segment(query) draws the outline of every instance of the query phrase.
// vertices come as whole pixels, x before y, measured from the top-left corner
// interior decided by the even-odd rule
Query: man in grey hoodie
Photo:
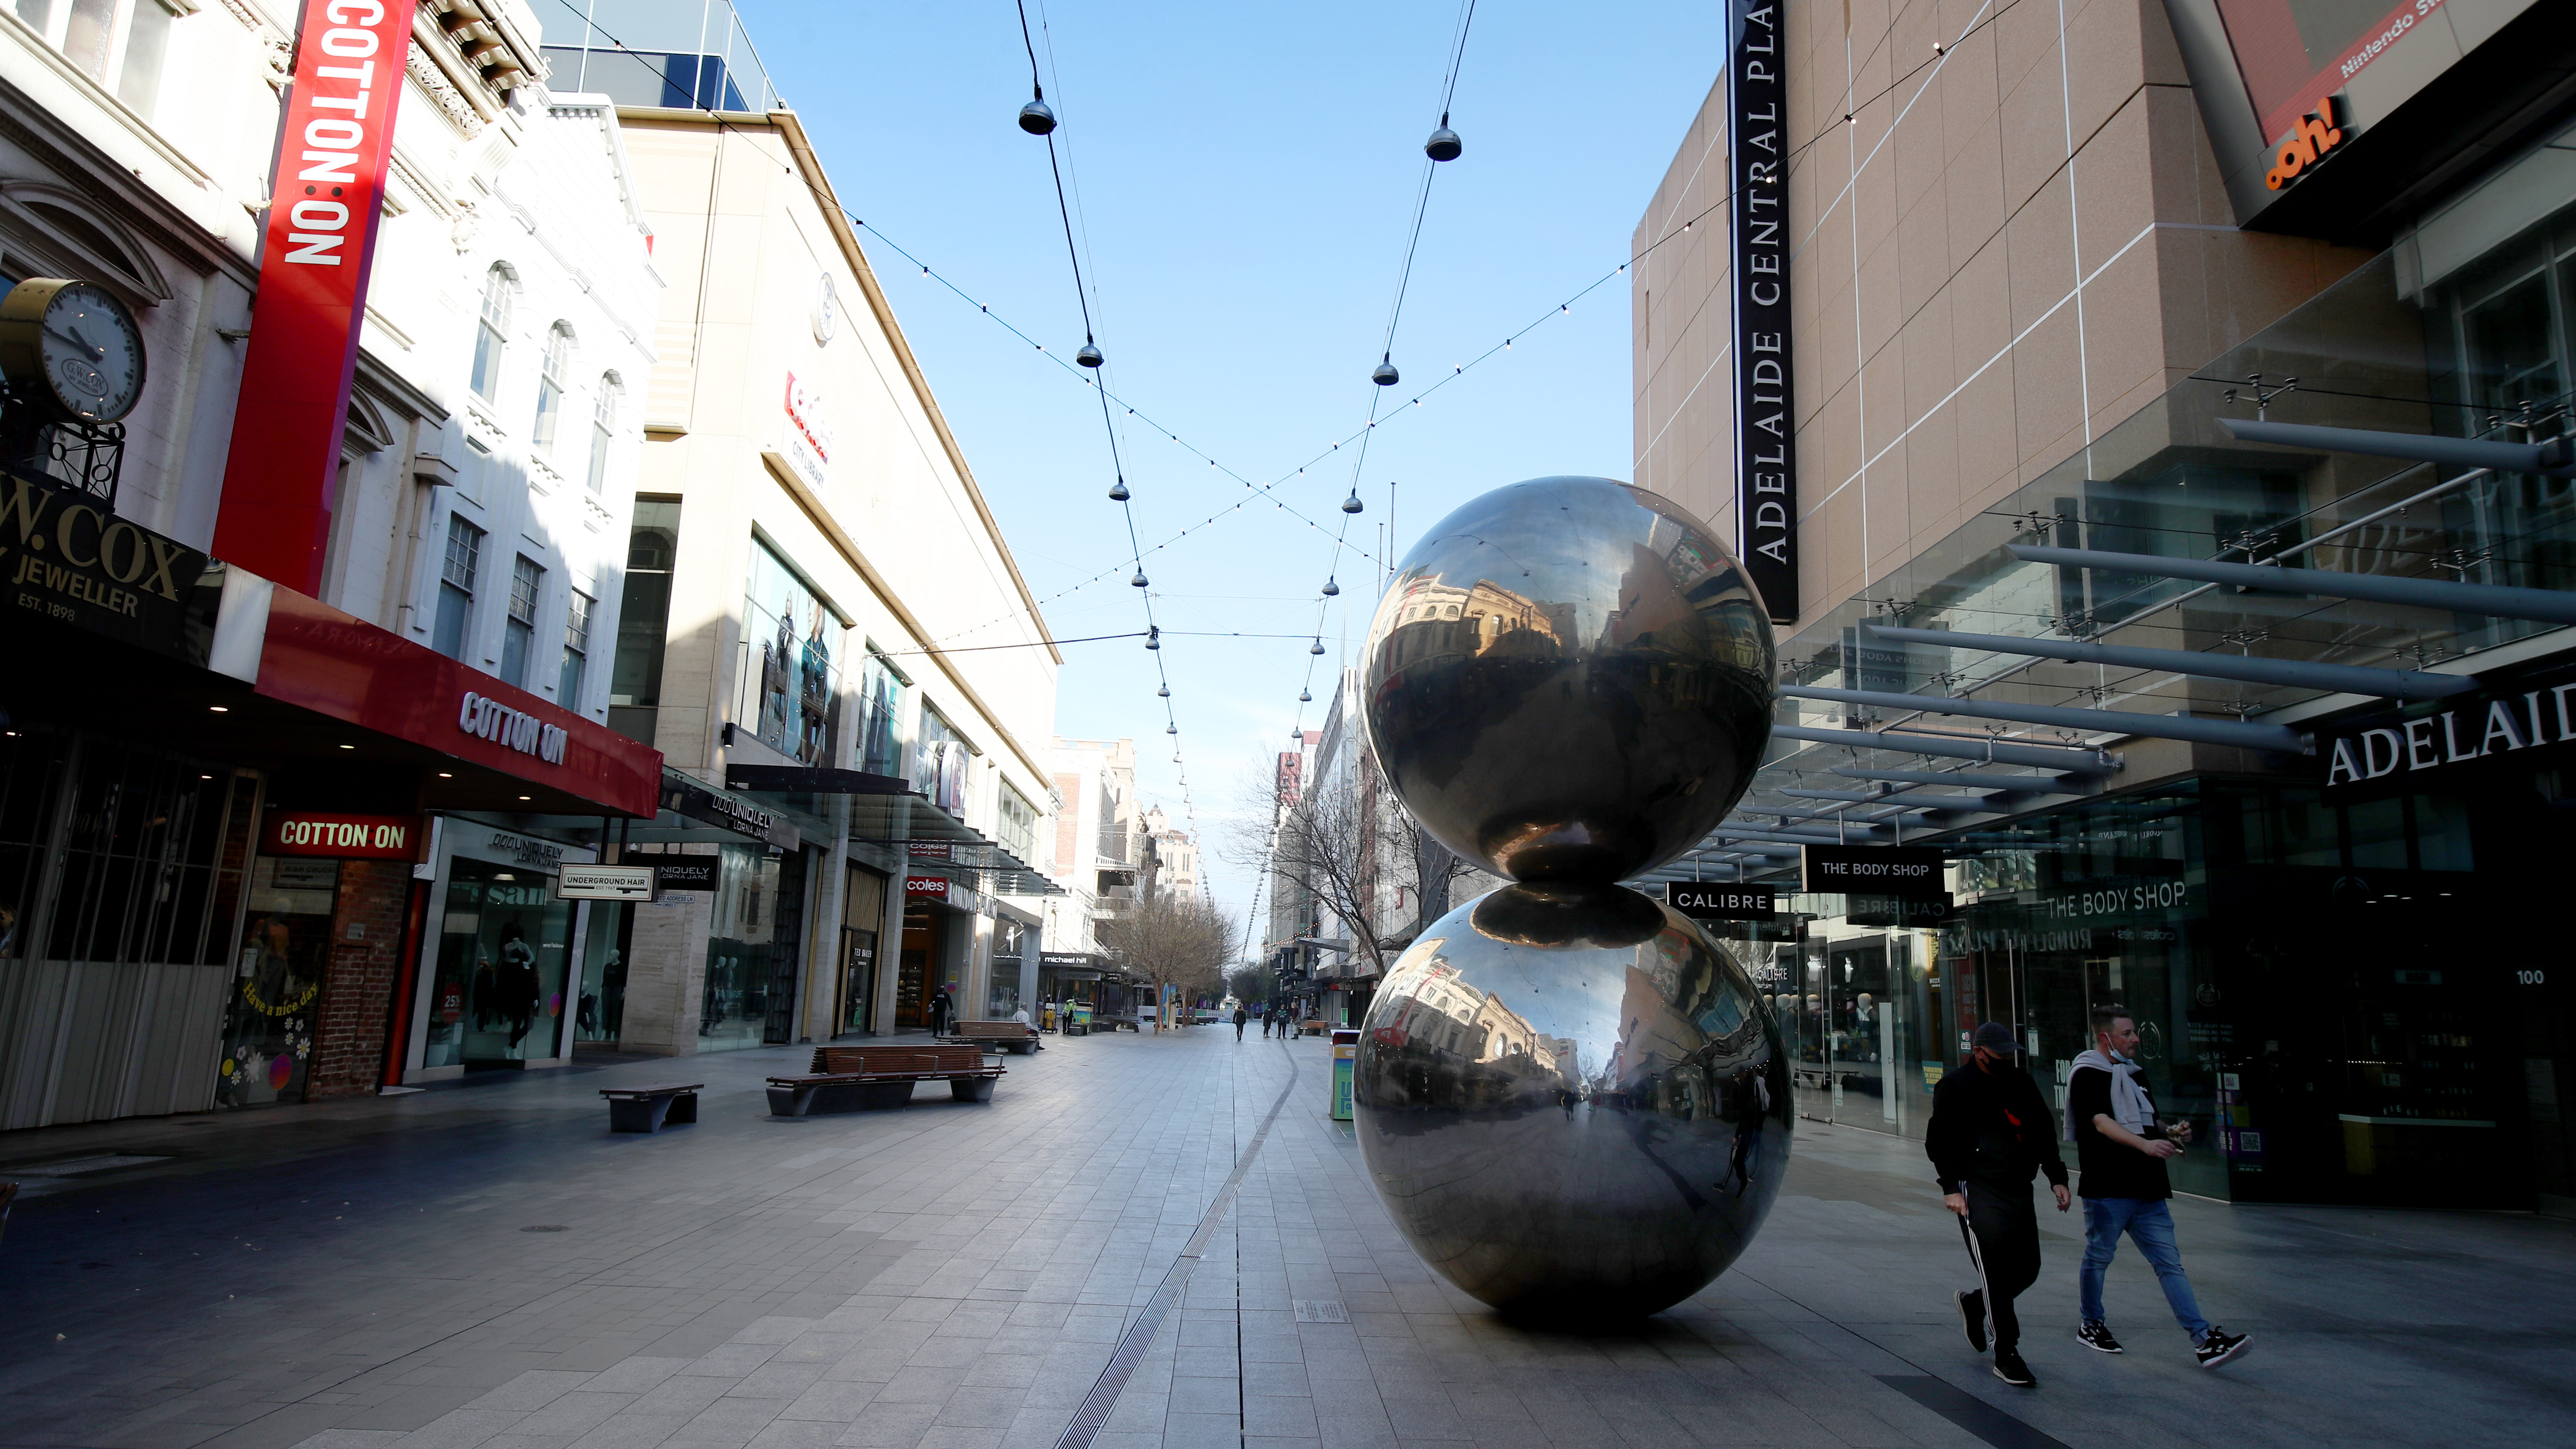
[[[2136,1063],[2140,1034],[2127,1007],[2108,1003],[2090,1013],[2096,1045],[2076,1058],[2067,1088],[2067,1133],[2077,1147],[2088,1244],[2079,1267],[2080,1341],[2100,1353],[2124,1352],[2105,1324],[2104,1278],[2124,1231],[2157,1273],[2171,1309],[2192,1340],[2200,1366],[2212,1369],[2244,1353],[2248,1337],[2229,1333],[2203,1319],[2179,1256],[2170,1209],[2166,1161],[2180,1154],[2192,1135],[2188,1122],[2160,1125],[2148,1086]]]

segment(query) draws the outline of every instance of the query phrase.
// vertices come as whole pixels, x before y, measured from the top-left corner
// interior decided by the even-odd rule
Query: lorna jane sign
[[[332,501],[393,132],[417,7],[408,0],[306,0],[274,163],[257,290],[215,530],[213,554],[297,592],[319,596]]]
[[[1790,253],[1786,209],[1785,63],[1780,40],[1777,0],[1731,0],[1727,143],[1733,199],[1730,221],[1738,544],[1746,571],[1774,623],[1794,622],[1800,604],[1796,530],[1798,501],[1791,377]]]
[[[464,694],[458,720],[461,731],[537,758],[547,764],[562,763],[569,731],[470,690]]]
[[[293,856],[359,859],[412,860],[416,855],[418,820],[412,817],[282,810],[270,810],[262,835],[261,854],[271,856]]]

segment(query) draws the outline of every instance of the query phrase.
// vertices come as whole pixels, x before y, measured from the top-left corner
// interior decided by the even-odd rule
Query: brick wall
[[[332,925],[332,953],[315,1034],[315,1059],[308,1069],[307,1101],[370,1094],[380,1081],[390,998],[398,973],[411,881],[411,864],[398,861],[343,861]]]

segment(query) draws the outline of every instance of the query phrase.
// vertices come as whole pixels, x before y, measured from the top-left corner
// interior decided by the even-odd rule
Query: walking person
[[[933,995],[928,1008],[930,1029],[934,1036],[945,1036],[949,1033],[957,1011],[948,987],[944,985]]]
[[[2127,1007],[2110,1003],[2091,1012],[2094,1046],[2076,1058],[2066,1097],[2068,1134],[2077,1147],[2087,1240],[2079,1271],[2079,1340],[2101,1353],[2124,1352],[2105,1322],[2104,1280],[2124,1231],[2157,1274],[2170,1309],[2191,1340],[2201,1368],[2214,1368],[2244,1354],[2248,1336],[2228,1333],[2203,1319],[2180,1259],[2169,1203],[2171,1192],[2166,1163],[2180,1154],[2192,1135],[2189,1123],[2159,1124],[2149,1087],[2137,1063],[2139,1031]]]
[[[1956,1295],[1966,1336],[1975,1350],[1987,1351],[1990,1325],[1994,1374],[2009,1384],[2030,1388],[2036,1381],[2018,1351],[2019,1327],[2013,1299],[2036,1280],[2040,1266],[2040,1246],[2031,1187],[2035,1174],[2046,1173],[2059,1212],[2067,1211],[2072,1200],[2058,1149],[2056,1119],[2026,1071],[2016,1063],[2019,1048],[2009,1027],[1989,1021],[1976,1029],[1969,1063],[1943,1076],[1937,1086],[1925,1143],[1947,1206],[1957,1216],[1981,1285]]]
[[[1249,1013],[1246,1007],[1239,1001],[1232,1015],[1232,1020],[1236,1033],[1236,1040],[1239,1044],[1243,1037],[1244,1026],[1249,1019]]]

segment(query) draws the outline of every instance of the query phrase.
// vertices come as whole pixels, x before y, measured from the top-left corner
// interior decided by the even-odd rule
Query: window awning
[[[759,798],[773,798],[802,814],[828,816],[834,796],[847,798],[849,840],[902,850],[908,867],[938,871],[956,879],[968,879],[983,893],[1001,896],[1065,895],[1065,889],[1008,849],[945,811],[900,777],[844,770],[728,765],[727,782],[735,791]]]

